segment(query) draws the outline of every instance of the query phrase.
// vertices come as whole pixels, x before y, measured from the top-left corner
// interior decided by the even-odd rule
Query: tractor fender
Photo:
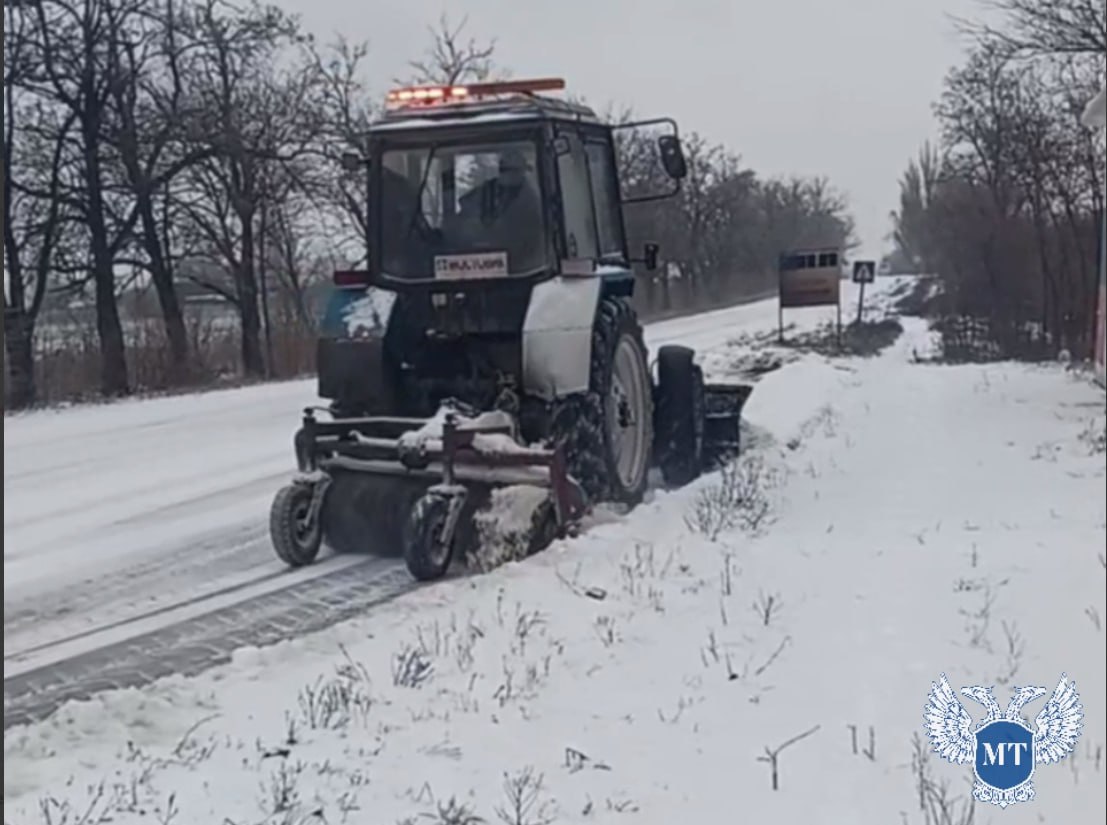
[[[548,401],[588,390],[590,377],[592,336],[594,322],[601,295],[603,279],[596,277],[577,277],[561,275],[537,284],[533,288],[524,321],[522,336],[522,379],[524,392]]]
[[[316,345],[317,390],[319,397],[330,399],[346,414],[369,411],[379,404],[386,404],[379,412],[390,412],[391,394],[385,370],[385,337],[396,299],[396,293],[372,287],[363,290],[338,289],[331,296]]]

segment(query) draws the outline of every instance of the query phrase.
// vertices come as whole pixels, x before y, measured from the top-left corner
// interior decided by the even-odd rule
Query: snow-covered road
[[[373,562],[363,575],[387,574],[393,562],[326,555],[313,567],[291,573],[271,553],[265,525],[269,501],[294,467],[291,441],[301,408],[317,402],[314,381],[299,381],[190,395],[39,412],[5,417],[5,505],[4,509],[5,681],[37,673],[60,663],[247,603],[260,605],[256,621],[267,625],[287,611],[287,603],[270,600],[275,614],[260,612],[261,597],[322,581],[346,588],[352,568]],[[771,327],[776,317],[775,300],[656,323],[646,329],[649,346],[678,342],[709,351],[744,331]],[[111,658],[119,668],[140,677],[146,653],[139,648],[122,657],[114,651]],[[794,313],[787,320],[810,324],[833,318],[833,309],[820,308]],[[190,641],[210,646],[223,629],[203,627],[189,634]],[[104,662],[87,661],[82,670],[104,671]],[[41,689],[40,681],[18,683],[24,691]],[[150,645],[163,649],[169,642],[157,637]],[[113,683],[132,684],[130,677]]]
[[[312,402],[312,383],[298,382],[198,395],[77,408],[8,418],[5,423],[5,678],[119,639],[124,632],[139,633],[186,618],[211,598],[233,591],[242,600],[259,594],[259,589],[285,587],[298,577],[322,576],[338,560],[292,575],[265,548],[264,519],[272,493],[290,473],[291,437],[299,407]]]

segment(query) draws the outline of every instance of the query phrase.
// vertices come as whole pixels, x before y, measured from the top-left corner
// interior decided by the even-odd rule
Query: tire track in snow
[[[317,403],[313,380],[296,379],[288,382],[275,382],[252,387],[207,390],[195,394],[129,399],[110,403],[81,405],[5,416],[5,427],[11,427],[16,437],[15,454],[37,456],[41,451],[57,448],[64,453],[77,446],[86,446],[91,442],[104,451],[133,444],[136,434],[146,435],[157,430],[172,431],[187,423],[191,427],[210,421],[213,428],[244,427],[264,421],[273,421],[286,416],[288,409],[267,403],[275,393],[306,404]],[[96,415],[100,419],[92,426],[83,425],[74,431],[67,419],[69,412],[78,410]],[[144,416],[157,411],[157,417],[135,422],[125,420],[141,408]]]
[[[246,603],[270,594],[289,589],[343,570],[377,562],[388,563],[387,559],[352,556],[332,556],[309,567],[291,571],[279,562],[273,562],[260,571],[251,571],[243,575],[226,577],[210,583],[202,592],[138,612],[116,621],[101,622],[94,626],[17,649],[6,638],[5,653],[5,678],[81,656],[91,651],[162,630],[224,608]]]
[[[291,473],[287,457],[281,456],[262,466],[252,466],[247,472],[239,471],[238,476],[227,482],[213,487],[210,480],[212,475],[210,470],[201,470],[176,478],[170,483],[155,489],[104,492],[66,506],[55,508],[46,513],[6,519],[5,529],[26,531],[28,527],[80,515],[96,515],[112,504],[124,502],[135,512],[122,515],[110,521],[110,525],[125,525],[150,516],[241,491],[261,483],[275,484],[278,479],[288,477]],[[6,558],[19,558],[22,552],[5,553]],[[59,540],[69,537],[61,533]]]
[[[100,691],[138,687],[171,675],[191,676],[229,661],[234,651],[243,647],[268,645],[326,628],[418,588],[401,562],[390,559],[356,559],[344,568],[276,589],[272,592],[205,612],[201,615],[147,633],[84,652],[52,664],[5,677],[4,729],[45,719],[67,701],[87,699]],[[319,572],[318,566],[305,570]]]
[[[5,601],[5,655],[43,646],[51,642],[88,632],[196,599],[223,586],[229,581],[237,581],[247,577],[262,578],[276,570],[286,570],[268,547],[264,525],[256,525],[233,531],[215,530],[186,547],[170,548],[170,554],[180,558],[178,563],[168,567],[163,556],[146,557],[138,564],[109,571],[49,592],[48,599],[35,594]]]

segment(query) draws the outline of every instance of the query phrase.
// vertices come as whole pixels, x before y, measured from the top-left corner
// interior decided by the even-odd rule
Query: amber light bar
[[[422,106],[461,102],[486,97],[511,94],[530,94],[547,91],[560,91],[565,89],[565,81],[560,78],[529,79],[456,85],[439,85],[404,87],[392,90],[388,93],[386,101],[388,106]]]

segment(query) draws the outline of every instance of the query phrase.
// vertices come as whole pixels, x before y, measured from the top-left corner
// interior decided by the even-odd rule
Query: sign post
[[[830,249],[798,250],[782,254],[779,259],[778,270],[779,305],[778,310],[778,340],[784,342],[783,309],[834,305],[837,312],[837,333],[840,342],[841,332],[841,315],[840,286],[842,278],[842,254],[839,248]]]
[[[856,261],[853,263],[852,278],[853,282],[859,285],[859,292],[857,316],[857,323],[861,324],[863,316],[865,285],[875,281],[876,263],[873,261]]]

